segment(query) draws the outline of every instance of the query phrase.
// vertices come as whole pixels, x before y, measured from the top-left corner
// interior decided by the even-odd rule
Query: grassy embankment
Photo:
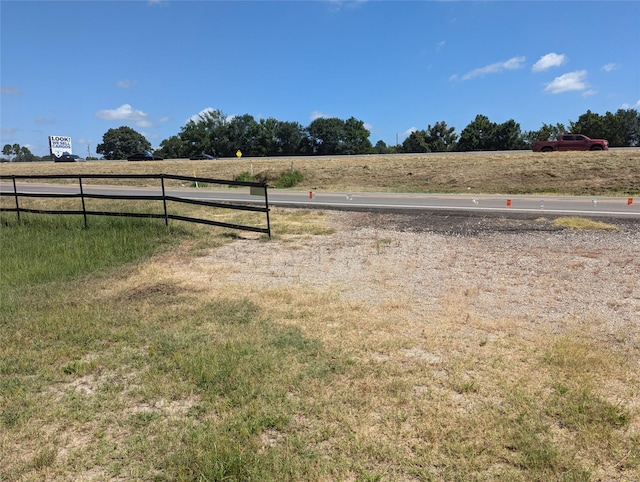
[[[616,150],[605,152],[571,152],[543,154],[530,152],[453,154],[447,155],[356,156],[336,158],[304,158],[226,159],[211,161],[170,160],[150,162],[116,162],[98,161],[70,164],[40,163],[0,164],[0,174],[95,173],[167,173],[223,179],[231,179],[248,172],[272,183],[292,168],[304,177],[295,189],[329,191],[486,193],[491,194],[527,194],[606,195],[621,196],[640,194],[640,150]]]
[[[460,350],[435,373],[428,360],[376,362],[359,333],[337,338],[328,327],[334,320],[366,320],[370,330],[386,324],[392,305],[385,314],[319,289],[271,289],[250,293],[240,282],[212,293],[205,277],[187,285],[171,275],[176,266],[189,266],[196,274],[200,256],[235,239],[226,231],[188,225],[172,225],[168,231],[160,221],[120,219],[92,219],[87,230],[79,218],[28,217],[18,226],[14,216],[2,216],[0,297],[0,480],[361,480],[590,480],[601,468],[633,477],[640,474],[640,439],[630,428],[638,409],[604,399],[597,389],[602,380],[638,381],[632,363],[587,333],[551,333],[532,340],[508,336],[494,344],[483,338],[461,350],[454,339],[441,332],[431,338],[438,350]],[[280,211],[274,217],[276,240],[329,233],[321,213]],[[431,314],[430,325],[457,324],[464,316],[464,306],[454,302],[449,311]],[[223,160],[226,171],[197,173],[203,176],[226,177],[248,168]],[[109,168],[114,163],[53,166],[58,170]],[[343,181],[326,181],[326,189],[349,188]],[[384,175],[374,187],[384,191]],[[437,379],[425,378],[425,372],[439,375]]]

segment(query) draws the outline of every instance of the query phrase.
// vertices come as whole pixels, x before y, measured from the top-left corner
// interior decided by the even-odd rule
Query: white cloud
[[[190,121],[194,121],[192,122],[197,123],[201,121],[203,116],[210,112],[212,112],[216,110],[211,107],[207,107],[196,114],[191,116],[188,120],[187,118],[187,123]]]
[[[41,116],[38,116],[35,120],[37,124],[45,125],[49,124],[53,124],[57,123],[52,119],[48,119]]]
[[[330,10],[333,12],[337,12],[343,9],[343,8],[348,9],[355,9],[368,2],[370,0],[329,0]]]
[[[469,80],[476,77],[483,77],[484,75],[498,73],[504,70],[513,70],[522,68],[524,61],[526,60],[524,56],[517,56],[519,57],[514,57],[505,61],[498,62],[479,68],[473,70],[463,75],[461,80]],[[453,75],[451,79],[453,80],[457,79],[457,75]]]
[[[578,71],[570,72],[557,77],[545,87],[544,91],[556,94],[571,91],[581,91],[587,88],[586,80],[587,72],[586,70],[582,70]]]
[[[133,121],[137,127],[149,127],[153,124],[148,119],[148,115],[142,111],[133,109],[131,105],[127,104],[124,104],[115,109],[107,109],[96,112],[95,116],[101,119],[113,121],[118,120],[124,120]]]
[[[310,118],[312,121],[317,119],[320,118],[328,118],[332,117],[320,111],[313,111],[310,116]]]
[[[533,65],[532,70],[534,72],[541,72],[549,69],[555,67],[563,65],[566,61],[566,56],[563,54],[550,53],[543,56]]]
[[[402,133],[402,136],[407,137],[418,130],[415,126],[411,127]]]
[[[216,113],[218,110],[211,107],[207,107],[196,114],[187,119],[186,123],[193,121],[194,123],[198,123],[202,121],[204,116],[210,113]],[[224,120],[228,122],[234,118],[234,115],[227,115]],[[158,122],[165,122],[169,120],[169,117],[164,117]]]
[[[128,89],[133,87],[137,84],[137,80],[129,79],[122,79],[124,80],[120,80],[117,82],[117,86],[121,88]]]
[[[640,100],[638,100],[635,104],[631,105],[632,104],[623,103],[621,107],[621,108],[626,110],[631,109],[639,109],[640,107]]]
[[[607,63],[609,64],[605,64],[602,68],[603,71],[608,72],[609,72],[620,69],[619,68],[619,66],[615,63]]]
[[[11,95],[13,96],[22,95],[23,91],[19,88],[14,86],[1,86],[1,94],[4,95]]]

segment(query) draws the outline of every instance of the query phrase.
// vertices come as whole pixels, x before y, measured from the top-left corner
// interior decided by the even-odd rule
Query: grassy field
[[[295,188],[305,190],[371,192],[421,192],[527,194],[608,195],[618,196],[637,195],[640,191],[640,150],[615,150],[604,152],[567,152],[546,154],[529,152],[499,153],[464,153],[427,155],[361,156],[330,158],[279,158],[225,159],[213,161],[170,160],[149,162],[118,162],[96,161],[84,163],[40,163],[0,164],[0,175],[15,174],[82,173],[166,173],[222,179],[232,179],[243,174],[252,174],[272,184],[286,172],[293,170],[302,174],[303,180]]]
[[[288,257],[269,280],[284,276],[306,243],[334,231],[321,211],[273,209],[273,239],[202,226],[137,219],[92,218],[86,230],[80,217],[24,216],[21,225],[9,214],[0,216],[0,480],[283,481],[563,480],[574,481],[603,480],[601,474],[625,474],[621,481],[640,478],[640,438],[637,434],[638,407],[626,401],[637,400],[638,364],[625,340],[604,341],[590,333],[586,323],[566,331],[543,330],[524,338],[508,319],[492,319],[492,334],[479,336],[467,306],[473,293],[454,291],[444,311],[420,316],[424,327],[418,336],[438,352],[451,354],[445,364],[405,345],[398,333],[415,328],[415,313],[405,316],[402,296],[376,307],[350,301],[332,290],[309,286],[250,288],[241,280],[220,284],[211,277],[226,276],[207,255],[241,241],[282,248]],[[474,191],[499,192],[508,185],[527,192],[567,192],[594,189],[603,194],[624,195],[638,193],[638,154],[611,152],[592,156],[518,154],[522,165],[544,163],[547,170],[565,174],[563,187],[545,188],[530,169],[508,182],[508,173],[520,172],[511,156],[481,154],[407,158],[355,158],[348,160],[278,160],[166,161],[158,163],[112,163],[1,165],[0,173],[57,172],[167,172],[227,179],[248,171],[277,173],[294,167],[305,174],[304,189],[432,190],[413,181],[439,175],[460,178],[458,189],[467,193],[467,181],[475,178]],[[560,218],[558,226],[616,232],[615,226]],[[370,240],[371,258],[396,248],[389,238]],[[263,259],[238,255],[231,262],[253,266],[258,277]],[[491,175],[472,168],[474,161],[499,173],[500,182],[490,186]],[[602,394],[603,385],[619,389],[613,398]],[[394,360],[387,353],[405,349],[407,356]],[[623,257],[618,262],[627,266],[638,261]],[[560,167],[575,164],[571,176]],[[382,279],[391,293],[394,281]],[[597,171],[597,163],[610,166]]]

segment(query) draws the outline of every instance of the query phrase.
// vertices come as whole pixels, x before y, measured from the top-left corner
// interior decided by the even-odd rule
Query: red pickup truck
[[[538,141],[533,144],[533,152],[567,151],[574,150],[581,151],[595,151],[608,150],[608,141],[604,139],[592,139],[584,135],[578,134],[560,134],[556,141]]]

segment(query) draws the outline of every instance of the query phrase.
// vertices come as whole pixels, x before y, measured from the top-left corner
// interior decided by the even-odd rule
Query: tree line
[[[588,111],[566,126],[562,124],[543,124],[540,129],[533,131],[522,131],[519,124],[512,119],[502,123],[492,122],[487,116],[478,115],[459,134],[443,120],[422,130],[414,130],[399,144],[389,146],[381,140],[372,146],[369,132],[364,122],[353,117],[346,120],[335,118],[317,118],[305,127],[297,122],[283,121],[272,118],[256,120],[252,115],[227,116],[220,110],[205,111],[195,120],[188,121],[177,134],[162,141],[154,154],[167,158],[187,158],[195,155],[206,154],[216,157],[233,157],[239,149],[244,156],[255,157],[375,154],[517,150],[530,149],[535,141],[549,140],[563,133],[580,133],[592,138],[608,139],[610,147],[627,147],[640,146],[640,115],[636,109],[620,109],[614,113],[608,112],[602,115]],[[103,142],[97,145],[96,152],[108,160],[123,159],[135,152],[151,150],[151,144],[143,135],[126,126],[107,130],[103,137]],[[2,151],[4,161],[23,161],[48,160],[50,156],[36,157],[25,146],[5,144]]]
[[[478,115],[458,135],[454,127],[449,127],[444,120],[422,130],[415,130],[400,144],[388,146],[382,140],[373,145],[369,142],[370,132],[362,121],[352,117],[346,120],[335,118],[317,118],[305,127],[296,122],[281,121],[271,118],[256,120],[250,115],[227,117],[221,110],[213,110],[201,114],[198,120],[190,120],[176,135],[162,141],[156,153],[167,158],[183,158],[201,154],[224,157],[234,156],[237,150],[250,157],[274,156],[292,156],[409,153],[482,151],[530,149],[535,141],[552,139],[563,133],[580,133],[593,138],[606,138],[611,147],[623,147],[640,146],[640,115],[636,109],[620,109],[615,113],[598,114],[588,111],[566,126],[560,123],[553,125],[544,124],[537,131],[522,131],[519,124],[512,119],[502,123],[495,123],[483,115]]]

